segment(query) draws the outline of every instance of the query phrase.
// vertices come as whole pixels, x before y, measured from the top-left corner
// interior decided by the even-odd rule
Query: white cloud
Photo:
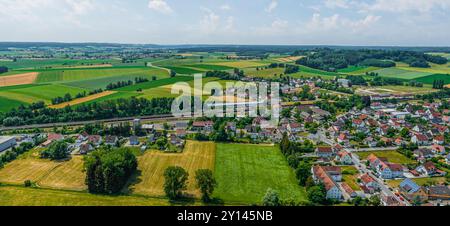
[[[35,11],[41,8],[49,7],[55,1],[51,0],[23,0],[19,1],[13,0],[0,0],[0,4],[1,8],[0,13],[0,17],[3,20],[17,20],[24,21],[22,20],[31,21],[35,21],[40,19],[35,15]]]
[[[334,16],[327,17],[323,17],[318,13],[314,13],[310,21],[307,25],[308,30],[327,30],[334,29],[338,27],[338,21],[340,16],[337,14],[332,15]]]
[[[66,2],[69,6],[71,10],[71,14],[72,13],[75,15],[82,15],[87,13],[95,9],[94,4],[95,3],[91,0],[66,0]]]
[[[266,27],[262,27],[252,28],[256,34],[260,35],[261,36],[274,36],[281,35],[292,34],[289,30],[289,22],[286,20],[282,20],[284,19],[277,18],[269,25],[264,26]]]
[[[443,9],[450,9],[450,0],[377,0],[372,4],[365,4],[363,7],[363,11],[374,11],[399,12],[405,12],[412,11],[424,13],[429,12],[436,8]]]
[[[83,24],[80,19],[82,19],[81,15],[82,16],[96,9],[95,5],[94,0],[65,0],[65,4],[66,3],[68,7],[67,12],[64,17],[67,21],[76,25],[80,27],[87,28],[92,27],[88,24]]]
[[[227,4],[225,4],[221,6],[220,9],[226,11],[231,10],[231,7]]]
[[[276,0],[272,0],[270,4],[269,4],[265,10],[266,12],[271,13],[278,7],[278,1]]]
[[[356,32],[361,30],[366,29],[373,25],[380,20],[381,16],[367,15],[365,18],[357,20],[353,20],[343,17],[338,14],[335,14],[329,17],[323,17],[318,13],[314,13],[310,21],[306,25],[307,31],[313,31],[320,32],[334,30],[343,30]]]
[[[173,9],[169,6],[167,2],[163,0],[150,0],[148,4],[148,7],[153,10],[157,11],[164,14],[169,14],[173,13]]]
[[[202,30],[206,33],[210,33],[215,31],[218,29],[220,20],[220,16],[217,15],[217,14],[212,11],[208,9],[204,9],[205,13],[206,12],[202,19],[200,23],[201,27],[201,31]]]
[[[334,9],[335,8],[341,8],[348,9],[350,6],[350,4],[348,0],[326,0],[325,2],[325,6],[328,8]]]
[[[229,16],[226,21],[225,30],[230,31],[234,30],[234,18],[235,17]]]

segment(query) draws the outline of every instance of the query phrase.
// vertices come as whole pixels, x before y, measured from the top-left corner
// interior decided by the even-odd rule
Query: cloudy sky
[[[38,41],[83,42],[148,43],[157,44],[298,44],[359,45],[450,46],[450,0],[275,0],[0,0],[0,41]]]

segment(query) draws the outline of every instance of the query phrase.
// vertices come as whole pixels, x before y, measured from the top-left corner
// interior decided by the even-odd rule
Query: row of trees
[[[108,84],[106,87],[106,90],[112,90],[124,87],[133,85],[133,81],[131,80],[127,80],[129,81],[120,81]]]
[[[177,166],[173,166],[167,168],[164,173],[165,182],[164,185],[164,190],[168,198],[172,200],[175,200],[183,197],[183,193],[187,188],[189,174],[186,170],[181,167]],[[202,194],[202,199],[205,203],[211,201],[211,196],[214,190],[217,186],[217,182],[213,175],[212,171],[208,169],[200,169],[196,171],[195,176],[196,183]]]
[[[292,65],[286,65],[285,70],[285,72],[283,73],[288,74],[292,74],[296,73],[300,71],[300,68],[298,66]]]
[[[377,86],[394,85],[402,85],[404,84],[403,80],[395,78],[381,77],[377,77],[379,76],[375,77],[374,76],[373,80],[369,82],[371,86]]]
[[[0,74],[5,73],[9,71],[8,67],[2,66],[0,66]]]
[[[87,93],[86,91],[76,94],[74,98],[72,96],[70,93],[66,93],[63,97],[56,97],[51,100],[52,104],[54,105],[63,103],[71,101],[74,99],[76,99],[85,97],[89,95],[92,95],[100,93],[104,91],[103,89],[99,88],[100,89],[95,89],[90,91]],[[133,80],[114,82],[116,83],[111,83],[106,86],[106,90],[112,90],[127,86],[130,86],[134,84],[138,84],[141,83],[150,81],[146,78],[140,77],[136,77],[133,84]],[[153,76],[153,79],[156,80],[156,76]]]
[[[445,81],[443,80],[434,80],[433,83],[433,89],[443,89],[445,85]]]
[[[0,168],[2,168],[5,164],[10,162],[14,160],[20,155],[30,150],[34,147],[33,143],[21,143],[18,147],[14,147],[10,150],[7,151],[1,155],[0,156]]]
[[[0,122],[5,126],[17,126],[34,124],[71,122],[91,120],[95,120],[112,118],[142,116],[155,115],[170,114],[173,98],[155,98],[150,100],[142,98],[131,98],[129,99],[121,99],[111,100],[99,103],[86,104],[75,107],[68,106],[68,107],[61,109],[54,109],[48,108],[39,104],[26,106],[20,106],[6,113],[0,113]]]
[[[342,87],[337,83],[333,83],[322,81],[320,82],[316,82],[315,85],[316,87],[320,87],[320,88],[333,91],[342,92],[340,93],[354,94],[354,91],[351,89],[346,88]]]
[[[370,97],[366,96],[350,95],[352,96],[340,98],[333,98],[335,99],[333,102],[326,100],[316,102],[316,106],[317,106],[323,110],[327,111],[333,114],[337,113],[340,109],[343,112],[347,112],[355,107],[360,110],[364,108],[365,107],[369,107],[371,103]]]
[[[135,155],[128,149],[122,149],[104,150],[94,151],[91,155],[86,156],[85,160],[86,180],[86,184],[90,193],[99,194],[115,194],[120,192],[120,191],[126,183],[128,179],[137,169],[137,160]]]
[[[422,52],[411,51],[393,50],[335,50],[327,48],[323,49],[317,49],[308,54],[307,56],[296,61],[296,63],[302,65],[317,69],[328,71],[336,71],[347,67],[353,65],[384,67],[394,67],[396,62],[404,62],[413,67],[430,67],[429,62],[439,64],[445,64],[449,61],[445,58],[440,56],[434,56],[426,54]]]
[[[367,86],[367,81],[361,76],[356,76],[350,75],[345,78],[350,81],[352,85],[358,85]]]
[[[54,160],[62,160],[68,158],[69,154],[68,149],[68,144],[64,141],[56,141],[58,142],[53,142],[47,149],[41,152],[41,158],[49,159]]]
[[[206,72],[206,77],[217,77],[226,80],[239,80],[245,76],[244,71],[236,68],[233,73],[231,73],[224,71],[210,71]]]
[[[146,78],[142,77],[135,77],[134,79],[134,83],[132,80],[124,81],[120,81],[111,83],[106,86],[106,90],[112,90],[124,87],[134,85],[132,84],[137,84],[146,82],[150,81]],[[154,75],[152,78],[153,81],[157,79],[156,75],[155,77]]]

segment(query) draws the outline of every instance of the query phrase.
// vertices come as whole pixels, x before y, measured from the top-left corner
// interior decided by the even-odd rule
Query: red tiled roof
[[[324,184],[325,188],[327,191],[331,189],[336,186],[336,184],[328,174],[322,166],[314,166],[313,168],[313,172],[316,178],[317,178]]]
[[[421,141],[428,141],[428,139],[425,135],[421,134],[417,134],[415,135],[418,140]]]
[[[385,164],[387,165],[390,170],[395,171],[403,171],[403,166],[400,164],[390,163]]]
[[[201,127],[212,126],[213,124],[213,122],[211,121],[195,121],[197,122],[193,122],[193,126],[196,127]]]
[[[49,133],[47,139],[48,140],[52,140],[50,141],[56,140],[60,140],[64,138],[63,135],[59,134],[51,133]]]
[[[341,185],[345,192],[350,195],[354,193],[354,191],[347,183],[343,182]]]
[[[326,152],[327,153],[332,152],[332,148],[330,147],[317,147],[317,151],[320,152]]]
[[[427,162],[423,165],[424,167],[427,171],[437,170],[436,169],[436,167],[433,162]]]
[[[365,174],[361,176],[361,181],[365,184],[367,184],[375,181],[370,175],[366,174]]]

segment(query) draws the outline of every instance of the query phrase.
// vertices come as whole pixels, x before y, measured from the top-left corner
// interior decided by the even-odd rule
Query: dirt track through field
[[[32,84],[36,79],[39,73],[35,72],[29,72],[31,73],[17,74],[18,75],[4,76],[0,77],[0,87],[11,86],[19,85]]]
[[[106,91],[101,93],[100,93],[73,100],[72,101],[50,106],[50,108],[59,109],[69,106],[72,106],[80,104],[97,99],[103,97],[111,95],[117,93],[116,91]]]

